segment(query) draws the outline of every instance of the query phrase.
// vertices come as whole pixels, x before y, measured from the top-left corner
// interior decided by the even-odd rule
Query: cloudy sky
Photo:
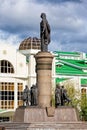
[[[87,54],[87,0],[0,0],[0,43],[14,44],[17,48],[24,39],[30,37],[35,37],[39,38],[40,28],[40,20],[41,22],[40,14],[43,12],[45,12],[47,16],[47,19],[51,27],[51,42],[49,46],[49,50],[52,51],[56,50],[61,51],[77,51],[86,52]]]

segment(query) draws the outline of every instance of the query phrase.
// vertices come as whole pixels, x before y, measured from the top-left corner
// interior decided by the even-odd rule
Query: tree
[[[72,102],[72,106],[79,109],[80,103],[81,101],[80,96],[81,98],[80,94],[80,90],[79,89],[75,89],[74,84],[75,83],[68,81],[70,82],[66,82],[64,85],[64,86],[67,90],[68,95],[70,98]]]
[[[73,82],[66,82],[64,85],[67,90],[67,92],[72,102],[72,106],[76,108],[78,110],[80,119],[86,121],[87,121],[87,95],[85,91],[84,90],[81,94],[81,91],[79,89],[75,89],[74,86]]]
[[[80,114],[81,120],[87,121],[87,94],[85,93],[84,92],[81,96],[81,109]]]

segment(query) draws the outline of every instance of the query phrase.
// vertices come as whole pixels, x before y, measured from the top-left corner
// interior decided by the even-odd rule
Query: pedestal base
[[[20,123],[14,122],[16,123],[7,122],[9,123],[5,122],[7,123],[3,122],[5,123],[0,123],[0,126],[3,126],[4,124],[5,130],[87,130],[87,122],[68,122],[70,123],[66,122],[53,123],[49,122],[51,123],[45,123],[47,122],[43,123],[45,122],[41,123]]]
[[[70,122],[74,121],[72,122],[78,121],[77,114],[75,108],[69,107],[60,107],[53,110],[55,110],[54,113],[49,111],[52,109],[49,110],[48,108],[48,115],[47,113],[47,109],[43,108],[29,107],[23,108],[25,107],[20,107],[22,108],[17,108],[15,113],[13,122],[19,122],[30,123],[35,122],[33,123],[38,122],[47,122],[45,123],[50,122],[55,122],[53,123],[63,122]],[[50,116],[49,117],[49,113],[53,113],[55,115]]]

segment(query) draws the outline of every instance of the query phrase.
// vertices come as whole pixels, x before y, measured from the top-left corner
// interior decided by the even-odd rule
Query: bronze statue
[[[34,85],[32,85],[30,90],[31,100],[31,106],[35,105],[34,104],[34,93],[33,95],[34,91]]]
[[[34,104],[35,106],[38,105],[38,90],[37,83],[34,87]]]
[[[55,91],[55,103],[56,107],[61,106],[61,90],[59,85],[57,85]]]
[[[41,13],[42,22],[41,20],[40,25],[40,31],[41,45],[41,51],[48,51],[48,45],[50,42],[50,33],[51,31],[50,26],[46,18],[46,14],[45,13]]]
[[[31,106],[35,106],[38,105],[38,90],[37,85],[32,85],[30,92],[31,96]]]
[[[71,100],[67,94],[67,90],[63,87],[65,86],[62,86],[56,85],[55,94],[55,105],[56,107],[60,106],[64,106],[66,102],[67,103],[69,104],[71,102],[72,104]]]
[[[23,106],[29,106],[31,98],[30,95],[30,91],[27,85],[26,85],[24,90],[23,93]]]
[[[61,105],[65,105],[66,101],[69,105],[69,102],[71,102],[71,100],[67,94],[67,90],[63,87],[65,86],[60,87],[62,88],[62,95],[63,99],[62,97],[63,102],[62,100],[63,104]]]

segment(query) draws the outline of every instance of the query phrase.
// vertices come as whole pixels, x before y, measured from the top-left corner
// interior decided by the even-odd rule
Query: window
[[[86,95],[87,97],[86,93],[86,90],[87,89],[83,88],[81,90],[81,98],[86,100]]]
[[[9,117],[0,117],[0,122],[5,122],[6,120],[6,122],[10,120]]]
[[[23,104],[22,96],[23,92],[23,83],[18,83],[17,87],[18,85],[18,92],[17,97],[18,95],[17,99],[18,101],[18,106],[24,105]]]
[[[5,82],[0,82],[0,105],[1,103],[0,108],[3,109],[13,109],[14,107],[14,83],[11,83],[7,82],[9,83]]]
[[[0,63],[0,73],[14,73],[14,69],[12,65],[9,61],[3,60],[1,60]]]
[[[81,91],[82,94],[86,94],[86,89],[84,88],[82,88]]]

